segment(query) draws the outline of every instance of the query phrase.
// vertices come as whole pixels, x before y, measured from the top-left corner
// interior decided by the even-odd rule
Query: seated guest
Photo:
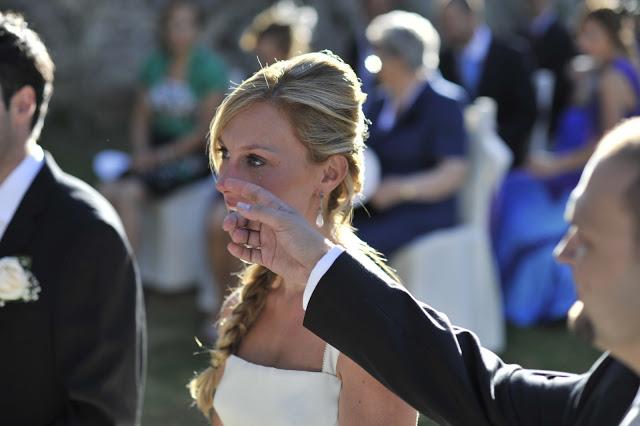
[[[554,9],[555,0],[528,0],[531,16],[531,20],[526,35],[531,45],[535,69],[548,69],[554,76],[554,86],[553,97],[550,114],[550,133],[555,132],[560,115],[569,104],[571,95],[571,81],[569,77],[568,68],[571,60],[577,53],[571,36]]]
[[[281,1],[255,16],[251,23],[242,34],[239,44],[243,51],[257,56],[259,63],[263,66],[282,60],[288,59],[296,55],[308,52],[313,31],[317,18],[317,12],[311,7],[297,7],[292,3]]]
[[[375,18],[367,29],[367,36],[380,60],[379,80],[382,92],[374,94],[367,115],[372,122],[368,144],[380,159],[382,178],[380,185],[365,208],[356,210],[354,222],[361,238],[388,256],[413,239],[434,230],[452,226],[457,223],[456,194],[463,184],[467,165],[465,154],[466,138],[462,111],[463,89],[443,80],[437,73],[439,45],[439,36],[429,21],[414,13],[395,11]]]
[[[483,96],[493,98],[497,105],[497,132],[510,148],[514,157],[513,167],[518,167],[523,164],[528,153],[530,134],[536,119],[536,104],[530,67],[525,59],[526,46],[512,42],[508,43],[495,37],[483,19],[484,7],[483,0],[447,0],[443,2],[441,17],[443,37],[448,47],[442,51],[440,69],[446,79],[461,85],[467,90],[471,100]]]
[[[578,40],[581,50],[589,56],[576,59],[574,105],[561,116],[552,151],[533,154],[529,162],[529,168],[512,174],[505,182],[497,204],[494,236],[503,287],[507,319],[519,325],[529,325],[543,321],[555,320],[564,317],[575,299],[574,285],[568,269],[553,262],[553,248],[567,229],[562,213],[572,190],[577,184],[581,172],[601,135],[613,127],[624,118],[640,114],[640,78],[637,68],[631,60],[633,47],[625,42],[623,18],[611,9],[600,9],[588,13],[580,23]],[[591,58],[594,69],[584,66],[585,58]]]
[[[184,185],[205,177],[210,174],[205,153],[205,139],[208,129],[208,123],[228,86],[228,80],[223,63],[204,48],[197,45],[199,12],[193,2],[186,0],[173,0],[168,3],[159,20],[160,32],[159,48],[148,57],[141,70],[139,87],[132,113],[131,141],[133,146],[132,167],[119,180],[104,185],[102,191],[120,214],[127,234],[134,249],[139,249],[141,226],[141,206],[148,197],[161,197]]]

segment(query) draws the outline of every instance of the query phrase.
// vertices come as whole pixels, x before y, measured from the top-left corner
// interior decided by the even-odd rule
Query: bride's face
[[[307,149],[297,137],[286,115],[268,102],[257,102],[244,109],[233,118],[222,131],[219,138],[215,143],[216,155],[221,159],[218,172],[219,179],[236,178],[256,184],[266,189],[297,210],[313,224],[319,208],[319,195],[323,173],[323,165],[310,163]],[[240,201],[245,201],[237,194],[223,191],[226,207],[231,209]]]

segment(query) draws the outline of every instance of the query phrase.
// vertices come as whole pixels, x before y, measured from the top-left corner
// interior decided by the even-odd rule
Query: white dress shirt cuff
[[[303,294],[303,309],[306,311],[309,302],[312,295],[320,280],[333,264],[335,261],[345,250],[344,248],[336,245],[331,248],[316,264],[311,272]]]

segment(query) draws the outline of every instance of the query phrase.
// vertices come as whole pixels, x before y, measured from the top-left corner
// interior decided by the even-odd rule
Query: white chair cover
[[[469,135],[470,172],[460,198],[461,220],[463,224],[455,228],[433,232],[403,248],[392,260],[392,264],[408,289],[418,299],[445,313],[453,324],[469,329],[476,333],[485,347],[497,351],[503,350],[505,342],[504,321],[500,286],[489,238],[489,216],[492,196],[502,181],[512,161],[511,153],[495,132],[496,109],[495,102],[488,98],[479,98],[465,113],[465,120]]]
[[[199,286],[198,304],[201,309],[206,310],[214,306],[214,288],[211,281],[206,254],[206,216],[211,207],[215,191],[213,179],[209,177],[180,189],[159,201],[149,203],[144,209],[143,220],[143,236],[138,258],[143,281],[147,287],[164,292],[175,292],[184,290],[195,285]]]

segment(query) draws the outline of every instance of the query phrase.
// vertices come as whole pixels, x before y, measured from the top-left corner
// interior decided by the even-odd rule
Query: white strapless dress
[[[227,359],[224,372],[214,397],[214,407],[224,426],[338,426],[338,405],[341,382],[336,375],[336,367],[339,351],[327,344],[323,360],[322,372],[312,372],[293,370],[287,370],[253,364],[233,355]]]

